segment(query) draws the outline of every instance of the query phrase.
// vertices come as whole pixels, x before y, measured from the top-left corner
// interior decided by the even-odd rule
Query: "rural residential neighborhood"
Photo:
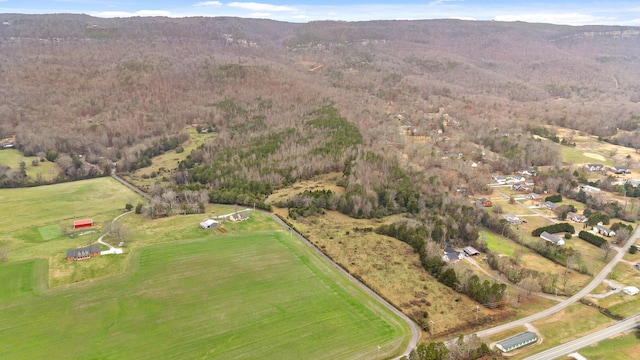
[[[0,359],[363,359],[448,360],[637,359],[640,348],[640,74],[640,28],[623,24],[575,26],[517,21],[484,21],[459,19],[283,22],[256,15],[252,18],[201,16],[103,16],[45,12],[36,14],[0,13],[0,173]],[[260,11],[294,12],[289,5],[201,3],[193,8],[264,8]],[[469,2],[434,2],[429,7],[465,7]]]

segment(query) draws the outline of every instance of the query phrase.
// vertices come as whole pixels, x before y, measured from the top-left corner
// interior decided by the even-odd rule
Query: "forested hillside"
[[[378,217],[396,213],[431,214],[427,222],[448,228],[447,240],[466,238],[465,222],[477,224],[477,218],[457,202],[457,188],[483,193],[491,173],[514,171],[523,167],[559,164],[557,144],[537,140],[533,127],[554,123],[632,147],[640,147],[640,71],[640,29],[623,27],[574,27],[534,24],[443,20],[404,21],[281,23],[273,21],[229,18],[152,18],[102,19],[79,15],[0,15],[0,87],[4,98],[0,106],[0,138],[15,136],[15,146],[26,155],[39,155],[42,161],[56,161],[62,171],[55,182],[108,174],[115,162],[120,173],[151,165],[155,155],[179,149],[188,136],[185,128],[193,125],[216,134],[207,143],[190,153],[171,177],[174,187],[210,191],[210,201],[265,205],[261,203],[272,190],[322,173],[341,172],[345,194],[327,199],[320,207],[336,209],[355,217]],[[16,186],[18,169],[1,167],[2,185]],[[318,198],[299,198],[305,207],[316,203]],[[19,185],[47,181],[21,177]],[[473,161],[483,164],[476,170],[469,166]]]

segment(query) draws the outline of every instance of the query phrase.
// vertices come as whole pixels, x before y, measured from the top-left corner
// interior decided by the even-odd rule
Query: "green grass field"
[[[10,167],[13,171],[18,170],[20,166],[20,162],[24,162],[26,166],[26,171],[27,175],[32,181],[36,180],[38,176],[41,176],[43,180],[52,180],[59,174],[60,170],[59,166],[56,163],[47,161],[44,162],[40,162],[38,157],[34,156],[24,156],[19,150],[13,149],[7,149],[0,151],[0,164]],[[33,160],[39,161],[37,166],[32,165]]]
[[[64,256],[64,251],[86,244],[91,236],[95,242],[104,227],[109,225],[112,219],[123,212],[127,201],[135,204],[143,198],[109,177],[36,187],[12,189],[0,189],[0,201],[3,205],[3,213],[0,217],[0,228],[3,232],[0,242],[0,246],[8,246],[11,251],[8,260],[24,260],[36,257],[47,257],[57,254]],[[96,234],[71,238],[64,233],[73,233],[73,220],[91,217],[94,221]]]
[[[115,216],[121,214],[127,202],[136,203],[141,199],[110,177],[34,188],[0,190],[0,198],[6,210],[0,220],[4,232],[0,246],[10,246],[9,261],[0,264],[0,359],[64,358],[69,359],[104,358],[300,359],[367,359],[397,355],[406,345],[410,331],[406,324],[340,274],[299,241],[291,236],[266,214],[252,212],[249,220],[237,224],[225,223],[226,233],[199,229],[201,219],[234,212],[236,207],[208,205],[206,214],[175,216],[152,220],[131,213],[119,220],[131,230],[131,239],[123,256],[108,255],[77,262],[67,262],[63,251],[86,243],[89,237],[97,238]],[[68,229],[76,218],[93,217],[95,233],[71,238]]]
[[[640,342],[636,333],[630,333],[604,340],[591,346],[580,349],[579,353],[588,359],[595,360],[626,360],[636,358],[640,352]]]
[[[0,329],[0,358],[29,359],[45,357],[75,359],[100,358],[273,359],[369,359],[375,357],[380,344],[382,354],[392,355],[401,349],[409,333],[406,325],[336,272],[298,241],[290,238],[283,232],[266,232],[258,234],[242,234],[140,248],[134,253],[127,273],[117,277],[41,292],[34,279],[43,265],[41,260],[0,264],[0,308],[3,320]]]

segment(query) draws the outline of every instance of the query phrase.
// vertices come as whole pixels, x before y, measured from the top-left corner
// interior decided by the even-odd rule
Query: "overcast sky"
[[[575,25],[625,25],[640,26],[640,1],[557,1],[541,0],[537,1],[463,0],[436,0],[432,1],[400,0],[396,3],[386,0],[275,0],[267,2],[162,0],[0,0],[0,13],[28,13],[32,14],[53,13],[81,13],[101,17],[159,16],[175,17],[198,16],[228,16],[252,18],[265,18],[290,22],[305,22],[319,20],[336,20],[351,21],[405,19],[441,19],[446,18],[476,20],[519,21]]]

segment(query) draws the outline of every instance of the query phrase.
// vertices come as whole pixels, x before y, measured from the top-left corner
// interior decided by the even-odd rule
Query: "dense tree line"
[[[589,232],[584,230],[579,232],[579,238],[588,242],[595,246],[600,247],[607,243],[607,240],[602,237]]]

